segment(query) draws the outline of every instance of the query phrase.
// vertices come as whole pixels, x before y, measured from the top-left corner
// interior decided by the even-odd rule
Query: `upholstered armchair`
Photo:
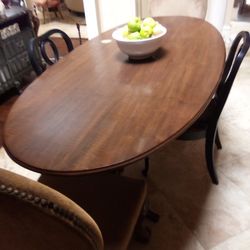
[[[37,6],[45,7],[43,6],[45,6],[49,8],[56,7],[62,2],[59,0],[36,0],[33,2],[35,2]]]
[[[60,6],[62,1],[60,0],[34,0],[34,3],[37,8],[41,8],[42,9],[44,22],[45,24],[45,13],[46,11],[51,12],[52,10],[57,18],[57,12],[59,13],[62,19],[64,19],[63,18],[62,14],[60,10]]]
[[[1,250],[53,250],[57,249],[64,250],[80,249],[85,250],[103,250],[103,241],[101,231],[95,222],[85,210],[80,207],[70,199],[58,192],[42,184],[11,172],[0,168],[0,232],[1,236],[0,245]]]
[[[84,9],[83,0],[64,0],[64,2],[67,8],[71,11],[73,11],[79,13],[84,13]]]
[[[142,225],[143,215],[150,216],[145,209],[144,204],[147,192],[146,183],[143,179],[136,179],[112,173],[81,176],[42,176],[37,182],[9,171],[0,168],[0,250],[58,250],[116,250],[127,249],[131,238],[135,234],[139,240],[144,241],[149,239],[150,231]]]
[[[148,0],[147,13],[148,16],[162,16],[171,15],[169,16],[179,15],[197,17],[204,19],[205,19],[207,10],[207,0],[177,0],[179,1],[173,0]]]

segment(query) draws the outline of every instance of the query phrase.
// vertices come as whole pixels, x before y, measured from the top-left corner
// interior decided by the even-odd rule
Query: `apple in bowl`
[[[113,32],[112,36],[114,40],[116,40],[118,46],[122,52],[126,54],[132,59],[143,59],[149,57],[160,47],[162,39],[167,32],[167,29],[151,17],[148,17],[142,20],[138,17],[136,17],[131,20],[124,26],[119,28]]]

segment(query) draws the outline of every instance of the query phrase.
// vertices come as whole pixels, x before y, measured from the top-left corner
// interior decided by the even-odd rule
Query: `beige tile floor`
[[[174,141],[150,156],[150,172],[147,180],[149,191],[149,200],[152,208],[161,215],[161,220],[155,224],[147,222],[152,231],[151,241],[145,245],[132,240],[129,250],[230,250],[250,250],[250,244],[250,119],[250,53],[244,61],[231,92],[227,103],[220,119],[219,128],[223,149],[216,153],[216,162],[220,183],[217,187],[211,183],[207,173],[204,155],[204,141],[188,142]],[[12,162],[1,147],[0,154],[0,166],[37,180],[38,175],[24,169]],[[140,171],[143,167],[143,162],[139,161],[126,169],[125,174],[141,177]]]

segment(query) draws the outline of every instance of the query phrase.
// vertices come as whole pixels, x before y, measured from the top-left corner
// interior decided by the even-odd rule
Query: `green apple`
[[[151,26],[149,27],[154,28],[156,26],[156,22],[152,17],[148,17],[146,18],[142,21],[142,25],[145,26]]]
[[[158,23],[153,29],[153,35],[157,35],[161,33],[162,33],[162,26]]]
[[[140,31],[142,21],[141,20],[139,17],[134,17],[133,19],[128,22],[128,28],[129,32],[133,33],[132,32]]]
[[[122,29],[122,36],[126,38],[128,37],[129,33],[128,27],[126,24]]]
[[[137,40],[141,39],[140,33],[137,31],[129,34],[128,35],[128,39],[131,40]]]
[[[153,31],[152,27],[148,26],[142,26],[140,32],[141,39],[142,38],[148,38],[152,36],[153,32]]]

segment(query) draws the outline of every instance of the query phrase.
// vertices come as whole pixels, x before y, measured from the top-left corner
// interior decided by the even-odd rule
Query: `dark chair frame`
[[[205,149],[206,161],[209,174],[213,183],[218,184],[219,183],[216,171],[214,165],[214,144],[216,144],[217,148],[220,149],[222,148],[217,126],[220,115],[223,109],[227,99],[236,76],[240,66],[249,48],[250,44],[250,37],[249,32],[245,31],[241,31],[236,37],[233,42],[229,52],[221,79],[216,92],[210,103],[197,121],[180,136],[179,135],[178,139],[183,140],[195,140],[205,138]],[[149,167],[149,159],[147,156],[145,159],[145,167],[142,173],[145,176],[147,176]]]
[[[179,139],[184,140],[194,140],[198,139],[205,138],[205,152],[208,171],[212,181],[215,185],[219,183],[216,171],[214,165],[214,144],[216,144],[217,148],[220,149],[222,148],[217,127],[219,118],[223,109],[240,66],[249,48],[250,44],[250,34],[246,31],[241,31],[236,37],[233,42],[228,55],[225,65],[224,71],[217,90],[215,95],[206,109],[199,119],[195,123],[195,124],[180,136]]]
[[[55,43],[50,37],[55,34],[57,34],[61,36],[65,42],[66,46],[67,46],[68,52],[71,52],[74,48],[71,40],[67,34],[61,30],[57,29],[52,29],[41,35],[42,36],[32,38],[29,43],[28,52],[30,61],[34,70],[38,76],[42,74],[46,69],[48,65],[52,65],[59,61],[60,55],[59,51]],[[53,56],[51,57],[47,55],[46,46],[49,45],[52,50],[53,54]]]

